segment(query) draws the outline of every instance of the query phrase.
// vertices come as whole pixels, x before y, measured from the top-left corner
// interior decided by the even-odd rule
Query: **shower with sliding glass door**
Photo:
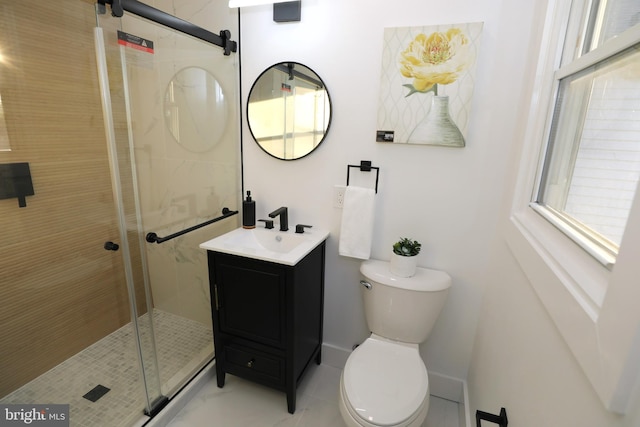
[[[239,34],[237,15],[222,2],[185,0],[146,2],[159,10],[163,8],[203,28],[214,29],[223,42],[220,47],[125,10],[121,17],[107,5],[87,0],[63,0],[56,2],[24,0],[0,3],[0,215],[1,221],[0,260],[0,404],[69,404],[71,426],[133,426],[154,415],[214,357],[206,254],[197,245],[238,226],[237,212],[241,195],[239,132],[238,61],[230,36]],[[26,167],[32,191],[17,195],[18,181],[27,179],[23,168],[17,178],[7,171]],[[140,6],[138,1],[122,0],[121,5]]]

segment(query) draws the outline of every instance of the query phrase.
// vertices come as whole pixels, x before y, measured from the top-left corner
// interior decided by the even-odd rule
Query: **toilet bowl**
[[[418,345],[394,342],[374,334],[354,351],[347,361],[340,383],[340,412],[349,427],[370,426],[420,426],[426,417],[429,403],[429,388],[427,371],[418,351]]]
[[[351,427],[419,427],[423,422],[429,409],[429,386],[427,370],[419,353],[419,344],[427,338],[444,304],[452,279],[444,272],[420,268],[412,278],[401,278],[389,273],[389,263],[370,259],[362,263],[360,270],[364,277],[362,291],[367,323],[373,334],[351,353],[343,370],[340,383],[340,412],[346,424]]]

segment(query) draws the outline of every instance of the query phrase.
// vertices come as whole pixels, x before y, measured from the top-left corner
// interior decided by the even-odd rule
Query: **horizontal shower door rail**
[[[117,17],[122,17],[125,10],[126,11],[141,17],[197,38],[223,48],[224,50],[224,55],[230,55],[231,52],[237,52],[237,42],[230,40],[231,34],[229,30],[222,30],[219,35],[211,32],[191,23],[136,0],[97,0],[100,5],[104,6],[107,4],[111,5],[112,16]]]
[[[147,242],[152,243],[157,243],[159,244],[198,229],[234,215],[238,214],[238,211],[232,211],[225,207],[222,211],[222,215],[213,219],[197,225],[188,228],[165,237],[159,237],[156,233],[152,232],[148,233],[145,238]]]

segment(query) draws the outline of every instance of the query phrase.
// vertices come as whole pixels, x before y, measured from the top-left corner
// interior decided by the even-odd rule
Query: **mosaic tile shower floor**
[[[70,404],[71,427],[130,426],[142,417],[145,404],[141,375],[139,371],[132,325],[128,324],[8,395],[1,399],[1,403],[49,403]],[[209,361],[213,355],[212,329],[198,322],[155,309],[153,314],[157,356],[163,395],[171,394],[179,386],[185,377]],[[142,347],[148,348],[151,336],[146,314],[140,317],[139,325]],[[100,384],[111,390],[94,403],[82,396]]]

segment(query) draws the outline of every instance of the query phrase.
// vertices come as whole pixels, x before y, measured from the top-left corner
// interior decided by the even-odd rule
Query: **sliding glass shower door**
[[[135,284],[145,288],[146,312],[136,314],[141,337],[139,350],[150,405],[172,395],[196,372],[213,358],[211,312],[206,254],[197,247],[202,242],[237,227],[237,217],[231,217],[161,243],[147,235],[166,237],[222,215],[224,208],[236,211],[239,205],[240,185],[237,84],[238,72],[236,55],[224,55],[221,48],[127,13],[121,18],[116,18],[97,7],[96,49],[111,159],[115,198],[120,207],[122,238],[130,248],[129,256],[133,264],[142,266],[142,273]],[[234,17],[228,9],[215,2],[203,2],[192,10],[199,15]]]

